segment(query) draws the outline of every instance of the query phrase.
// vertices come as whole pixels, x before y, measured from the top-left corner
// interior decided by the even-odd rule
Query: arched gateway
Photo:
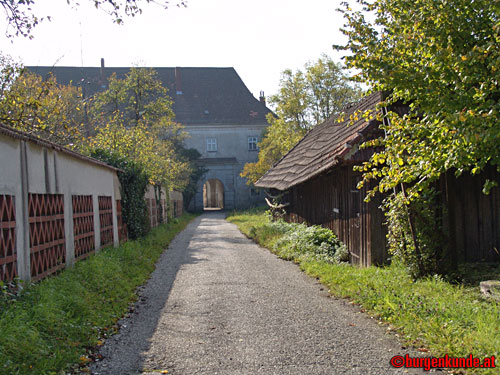
[[[208,179],[203,186],[203,207],[205,210],[216,209],[224,209],[224,186],[222,182],[218,179]]]

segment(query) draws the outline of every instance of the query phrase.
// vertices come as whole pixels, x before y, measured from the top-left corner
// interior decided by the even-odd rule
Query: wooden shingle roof
[[[304,182],[318,175],[343,161],[350,153],[353,146],[359,144],[367,131],[374,126],[375,120],[368,121],[361,115],[367,110],[376,110],[377,104],[383,100],[383,93],[375,92],[365,97],[358,102],[345,109],[343,115],[343,121],[339,122],[339,116],[334,116],[310,130],[291,150],[256,182],[255,186],[259,187],[285,190]],[[359,118],[350,125],[350,116],[360,112]]]
[[[168,90],[168,95],[173,99],[173,110],[176,116],[175,120],[184,125],[267,125],[266,115],[271,112],[264,103],[255,98],[238,75],[234,68],[188,67],[153,67],[163,84]],[[28,70],[45,78],[50,73],[54,75],[58,83],[68,85],[81,86],[86,98],[107,88],[108,79],[113,73],[122,80],[129,71],[130,67],[69,67],[27,66]]]

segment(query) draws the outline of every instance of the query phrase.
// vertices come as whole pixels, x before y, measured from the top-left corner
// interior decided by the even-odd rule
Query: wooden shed
[[[275,192],[283,192],[282,197],[288,205],[286,209],[286,220],[292,222],[304,222],[310,224],[317,224],[330,228],[349,249],[352,263],[366,266],[385,262],[387,258],[383,222],[384,216],[379,207],[381,203],[380,196],[367,203],[363,201],[367,191],[366,187],[360,190],[356,187],[361,178],[361,173],[353,171],[353,166],[369,159],[373,151],[368,149],[360,150],[359,145],[366,140],[381,135],[377,120],[367,121],[362,115],[366,110],[381,111],[376,105],[385,99],[381,92],[376,92],[345,109],[342,118],[334,116],[310,130],[303,139],[256,183],[257,187],[270,189]],[[355,120],[350,123],[351,115]]]
[[[352,263],[365,266],[384,263],[388,257],[386,246],[386,230],[384,224],[384,215],[380,207],[383,198],[379,195],[367,203],[363,201],[369,186],[358,191],[356,187],[361,178],[361,173],[353,171],[353,166],[369,159],[374,150],[366,149],[360,150],[358,146],[366,140],[383,135],[379,129],[380,121],[366,121],[361,114],[368,110],[383,111],[376,105],[385,99],[384,94],[378,92],[370,95],[345,110],[343,118],[335,116],[309,131],[302,140],[257,182],[256,186],[270,189],[272,194],[280,193],[283,198],[282,203],[289,204],[286,208],[286,220],[292,222],[304,222],[308,224],[318,224],[331,229],[348,247]],[[500,261],[500,174],[495,167],[488,166],[479,174],[473,176],[465,172],[458,178],[452,169],[443,174],[434,187],[440,192],[441,215],[449,247],[448,255],[453,263],[485,261]],[[499,187],[494,187],[488,196],[481,192],[486,179],[496,181]],[[386,108],[401,115],[407,111],[407,106],[397,105]],[[359,118],[351,124],[349,118]]]

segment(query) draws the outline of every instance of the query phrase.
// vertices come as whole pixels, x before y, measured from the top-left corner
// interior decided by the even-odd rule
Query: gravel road
[[[243,236],[234,225],[224,221],[224,213],[212,212],[201,215],[177,236],[161,257],[151,278],[140,292],[140,298],[130,316],[121,320],[119,333],[107,340],[100,352],[105,359],[92,365],[91,370],[94,375],[156,374],[161,373],[189,375],[198,374],[242,375],[247,374],[360,374],[419,373],[390,367],[389,360],[393,355],[406,353],[393,335],[346,301],[328,297],[327,291],[315,280],[303,274],[295,264],[280,259]]]

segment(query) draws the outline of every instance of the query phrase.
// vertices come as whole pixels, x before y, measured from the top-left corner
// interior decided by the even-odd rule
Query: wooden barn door
[[[363,201],[366,194],[366,188],[359,190],[356,188],[361,178],[359,174],[352,172],[347,180],[349,184],[347,201],[348,203],[348,242],[347,244],[351,254],[351,263],[363,266],[367,266],[371,265],[370,236],[370,213],[368,209],[368,205]]]

